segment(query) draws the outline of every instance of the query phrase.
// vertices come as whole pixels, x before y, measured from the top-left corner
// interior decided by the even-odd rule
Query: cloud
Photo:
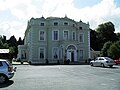
[[[42,15],[45,17],[53,16],[58,17],[64,17],[66,13],[67,17],[73,19],[77,21],[82,20],[82,21],[87,23],[88,21],[90,24],[90,28],[94,29],[98,26],[97,25],[107,21],[112,21],[115,26],[116,31],[117,33],[120,29],[120,22],[119,24],[120,16],[120,7],[117,7],[114,0],[103,0],[99,3],[90,7],[85,7],[79,8],[75,7],[75,5],[74,0],[0,0],[0,13],[2,13],[4,11],[9,11],[10,16],[7,16],[6,14],[7,20],[1,19],[0,18],[0,29],[1,33],[9,37],[10,36],[14,34],[17,38],[19,37],[23,37],[24,35],[25,30],[27,26],[27,21],[32,17],[38,18],[42,16]],[[2,18],[2,16],[0,17],[1,18]],[[3,13],[2,15],[4,15]],[[82,5],[82,2],[81,3]],[[14,20],[11,20],[12,19]]]
[[[77,18],[75,19],[79,19],[80,16],[82,20],[86,22],[88,21],[90,22],[90,26],[92,29],[96,28],[98,24],[108,21],[111,21],[115,24],[120,26],[120,24],[118,24],[120,19],[120,7],[117,7],[114,2],[114,0],[104,0],[102,1],[98,4],[91,7],[86,7],[81,9],[77,9],[75,13],[79,12],[81,12],[76,15]],[[118,30],[116,27],[116,31],[118,31]],[[115,26],[117,27],[119,26]]]
[[[8,36],[7,39],[11,38],[10,37],[10,36],[15,35],[15,36],[18,40],[19,37],[24,37],[24,34],[27,23],[25,26],[24,23],[22,23],[18,21],[9,21],[5,22],[7,21],[0,23],[0,31],[2,34],[3,35]]]

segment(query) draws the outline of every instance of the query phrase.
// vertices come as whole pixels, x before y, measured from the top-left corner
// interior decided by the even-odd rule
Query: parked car
[[[90,65],[92,66],[96,66],[109,67],[107,66],[111,67],[116,64],[111,58],[107,57],[98,57],[94,60],[90,61]]]
[[[117,64],[120,64],[120,58],[116,60],[113,61]]]
[[[10,61],[0,59],[0,84],[3,83],[4,83],[10,79],[14,76],[14,72],[16,68],[14,70],[12,64],[8,62]]]

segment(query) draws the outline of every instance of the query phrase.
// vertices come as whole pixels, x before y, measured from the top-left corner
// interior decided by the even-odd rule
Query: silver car
[[[15,70],[13,68],[12,64],[10,63],[6,60],[4,60],[0,59],[0,83],[4,83],[9,79],[10,79],[14,76],[14,72]]]
[[[92,66],[96,66],[109,67],[107,66],[112,67],[114,64],[115,66],[115,63],[111,58],[107,57],[98,57],[94,60],[90,61],[90,65]]]

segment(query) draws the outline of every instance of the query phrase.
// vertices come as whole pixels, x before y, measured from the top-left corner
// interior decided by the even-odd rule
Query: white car
[[[111,67],[116,64],[111,58],[107,57],[98,57],[94,60],[90,61],[90,65],[92,66],[96,66],[109,67],[107,66]]]
[[[0,59],[0,83],[4,83],[9,79],[10,79],[14,76],[14,72],[15,70],[13,68],[12,64],[10,63],[6,60],[4,60]],[[15,69],[16,69],[16,68],[15,67]]]

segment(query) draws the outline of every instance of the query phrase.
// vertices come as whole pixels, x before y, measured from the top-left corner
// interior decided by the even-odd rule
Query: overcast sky
[[[0,35],[6,35],[8,40],[10,36],[14,35],[17,39],[20,37],[24,38],[24,34],[27,26],[27,21],[30,20],[31,17],[38,18],[42,17],[42,15],[46,18],[51,16],[56,17],[64,17],[66,14],[67,16],[67,17],[76,20],[74,21],[79,21],[81,20],[86,23],[89,22],[90,26],[90,28],[95,29],[100,24],[109,21],[114,22],[112,23],[116,26],[115,27],[116,32],[120,32],[120,0],[0,0]]]

